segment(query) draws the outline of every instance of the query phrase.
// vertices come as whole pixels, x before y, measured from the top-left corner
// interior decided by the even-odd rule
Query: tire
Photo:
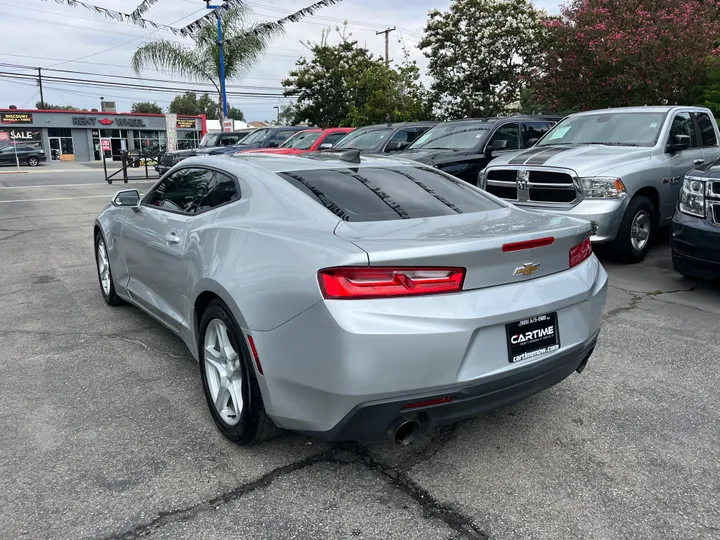
[[[633,264],[641,262],[647,255],[654,235],[657,219],[657,212],[651,201],[643,195],[638,195],[631,200],[626,210],[620,225],[617,237],[609,246],[613,258],[624,263]],[[641,238],[642,234],[643,230],[647,235],[643,242]]]
[[[27,158],[27,163],[30,167],[34,167],[38,166],[39,162],[39,160],[38,158],[34,156],[31,156]]]
[[[96,266],[101,293],[106,303],[111,306],[119,306],[125,303],[116,293],[112,276],[105,240],[101,232],[97,231],[95,238],[95,252]],[[104,284],[103,273],[105,266],[107,269],[107,282]],[[103,250],[105,255],[103,260],[102,254]]]
[[[249,445],[262,442],[283,433],[266,414],[262,397],[251,356],[240,328],[226,306],[220,300],[212,300],[202,315],[199,327],[198,352],[200,370],[203,388],[209,410],[217,427],[225,437],[236,444]],[[226,341],[232,349],[230,354],[226,354],[228,349],[224,345],[222,353],[218,352],[219,346],[218,332],[222,334],[224,328]],[[228,370],[233,373],[228,377]],[[209,349],[215,350],[214,355]]]

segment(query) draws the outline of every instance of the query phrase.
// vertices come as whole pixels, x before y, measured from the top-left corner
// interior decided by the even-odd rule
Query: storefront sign
[[[233,129],[233,120],[231,119],[225,118],[223,121],[223,132],[231,132]]]
[[[42,140],[40,129],[34,129],[18,130],[13,129],[7,130],[0,131],[0,140],[12,140],[40,144]],[[6,138],[2,138],[4,135]]]
[[[0,123],[7,124],[33,124],[33,115],[26,113],[0,113]]]
[[[102,151],[111,151],[111,140],[109,139],[102,139],[101,141],[101,145]]]
[[[172,113],[168,113],[166,116],[166,134],[167,152],[175,152],[177,149],[177,128],[183,119],[178,119],[176,114]]]
[[[114,120],[110,118],[97,119],[96,117],[72,117],[72,121],[73,125],[82,126],[96,126],[98,123],[104,126],[108,126],[114,123],[121,127],[147,127],[144,119],[119,117]]]
[[[176,127],[180,129],[196,129],[196,120],[188,118],[178,118],[176,122]]]

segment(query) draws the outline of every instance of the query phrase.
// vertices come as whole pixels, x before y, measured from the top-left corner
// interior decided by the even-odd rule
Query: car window
[[[270,136],[272,130],[268,129],[258,129],[247,136],[242,142],[244,144],[250,144],[262,142]]]
[[[522,127],[523,143],[525,147],[529,147],[542,137],[549,130],[553,123],[549,122],[523,122]],[[537,139],[535,141],[531,142],[533,139]]]
[[[240,137],[237,135],[226,135],[221,137],[219,144],[219,146],[229,146],[237,144],[238,141]]]
[[[167,177],[161,182],[146,196],[144,204],[153,206],[172,211],[195,214],[199,203],[206,195],[214,176],[214,171],[206,169],[194,168],[188,168],[179,170]]]
[[[386,128],[359,129],[349,134],[336,145],[335,149],[346,149],[369,150],[376,148],[380,144],[386,142],[393,128]]]
[[[434,169],[414,167],[364,167],[360,168],[308,170],[278,173],[281,177],[344,220],[358,222],[419,218],[485,211],[500,208],[499,204],[484,196],[464,182]]]
[[[323,139],[322,144],[330,144],[334,145],[339,141],[344,138],[347,134],[345,133],[334,133],[327,136]]]
[[[408,149],[434,149],[467,150],[477,147],[484,138],[492,124],[481,122],[475,123],[463,122],[461,123],[447,123],[439,124],[426,131],[418,138],[414,142]]]
[[[685,135],[689,136],[691,141],[690,148],[698,148],[698,143],[696,133],[690,114],[685,112],[676,114],[672,122],[669,137],[671,143],[677,135]]]
[[[499,127],[495,133],[491,137],[488,144],[490,146],[496,141],[507,141],[506,150],[515,150],[519,149],[519,141],[518,124],[514,123],[510,123]]]
[[[322,132],[314,132],[305,131],[301,132],[297,132],[286,140],[281,146],[281,148],[288,148],[305,150],[310,149],[313,144],[322,136]]]
[[[410,143],[415,141],[418,137],[418,131],[414,128],[409,128],[400,130],[394,134],[390,140],[392,142],[405,142]]]
[[[537,146],[596,144],[600,144],[616,146],[653,146],[657,141],[661,130],[664,124],[667,113],[654,111],[646,112],[608,112],[588,113],[567,117],[553,126],[547,135],[539,142]]]
[[[717,146],[717,138],[714,126],[708,114],[704,113],[697,113],[696,118],[700,129],[703,147]]]
[[[14,153],[14,146],[10,145],[8,145],[0,150],[0,152],[5,153]]]
[[[217,133],[207,133],[201,140],[199,144],[199,148],[215,146],[217,140],[219,136]]]
[[[270,139],[272,142],[276,142],[280,143],[286,141],[290,137],[298,131],[287,130],[277,131],[274,135],[272,135]]]
[[[239,193],[235,181],[227,175],[216,171],[208,186],[207,193],[200,201],[197,207],[197,212],[203,212],[219,206],[239,199]]]

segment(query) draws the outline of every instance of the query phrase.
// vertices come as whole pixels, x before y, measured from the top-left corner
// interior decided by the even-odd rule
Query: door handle
[[[173,233],[168,233],[170,234],[165,235],[164,240],[169,244],[176,244],[180,242],[180,238]]]
[[[694,165],[700,165],[704,163],[705,162],[704,159],[697,159],[695,160],[694,161]]]

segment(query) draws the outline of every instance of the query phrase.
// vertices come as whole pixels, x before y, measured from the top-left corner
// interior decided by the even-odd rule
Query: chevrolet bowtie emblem
[[[539,264],[530,263],[526,263],[524,266],[516,268],[514,274],[515,276],[522,275],[528,277],[539,269]]]

